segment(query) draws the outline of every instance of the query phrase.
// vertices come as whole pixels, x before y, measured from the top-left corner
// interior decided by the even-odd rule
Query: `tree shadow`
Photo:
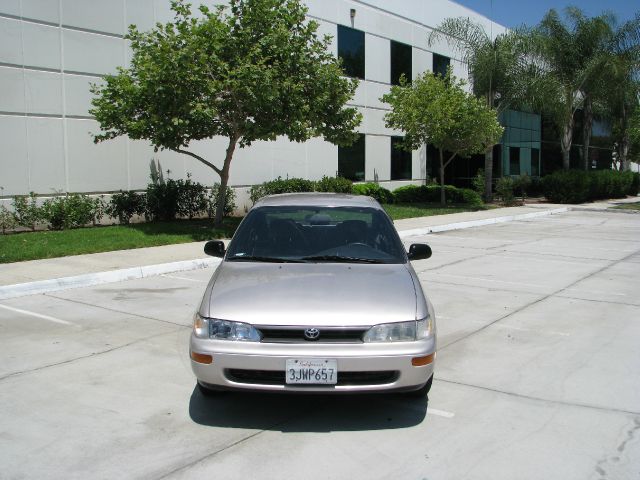
[[[191,419],[200,425],[220,427],[267,430],[286,432],[320,432],[376,430],[407,428],[420,424],[425,418],[429,401],[400,394],[307,395],[226,392],[221,392],[205,398],[196,386],[190,398],[189,411]]]

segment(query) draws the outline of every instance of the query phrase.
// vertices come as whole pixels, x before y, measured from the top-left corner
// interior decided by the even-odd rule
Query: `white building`
[[[184,177],[188,171],[202,184],[211,184],[219,180],[213,172],[189,157],[168,151],[154,153],[148,143],[121,138],[95,145],[90,134],[100,129],[90,115],[90,83],[100,81],[102,75],[115,72],[116,66],[126,66],[130,58],[130,49],[123,37],[129,24],[135,24],[142,30],[172,18],[168,0],[0,0],[0,185],[3,198],[32,191],[44,196],[60,191],[93,193],[145,188],[149,180],[151,161],[159,161],[163,171],[169,170],[172,178]],[[360,130],[364,139],[350,150],[339,152],[339,148],[320,139],[298,144],[281,139],[274,142],[258,142],[250,148],[237,150],[231,167],[230,186],[243,187],[282,176],[318,179],[324,175],[333,176],[339,171],[360,180],[376,180],[390,188],[409,182],[418,183],[426,179],[426,151],[416,151],[407,158],[397,157],[392,160],[392,136],[401,134],[385,128],[383,119],[387,106],[378,99],[389,90],[392,73],[409,68],[412,75],[444,66],[450,59],[455,76],[466,77],[466,67],[453,56],[445,42],[429,48],[426,36],[446,17],[469,16],[497,34],[505,29],[468,9],[448,0],[307,0],[309,16],[320,23],[320,33],[333,35],[332,51],[356,49],[361,41],[364,45],[364,66],[355,61],[354,74],[363,77],[352,103],[364,114]],[[221,165],[225,146],[223,138],[192,143],[190,149]]]

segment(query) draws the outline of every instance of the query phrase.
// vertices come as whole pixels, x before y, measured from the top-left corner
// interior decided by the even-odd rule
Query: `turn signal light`
[[[413,366],[424,366],[429,364],[433,362],[435,358],[435,352],[431,354],[426,356],[420,357],[414,357],[411,362]]]
[[[204,354],[198,353],[192,351],[191,354],[191,358],[195,361],[199,363],[206,364],[210,364],[214,361],[211,355]]]

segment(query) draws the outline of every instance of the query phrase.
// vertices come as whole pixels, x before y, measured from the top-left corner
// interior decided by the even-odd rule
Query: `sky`
[[[583,10],[588,16],[595,16],[606,10],[613,12],[620,22],[633,18],[636,12],[640,12],[640,0],[575,0],[571,1],[563,0],[453,0],[459,4],[464,5],[498,23],[511,28],[516,27],[522,24],[533,25],[537,24],[548,10],[553,8],[559,11],[570,5],[576,6]]]

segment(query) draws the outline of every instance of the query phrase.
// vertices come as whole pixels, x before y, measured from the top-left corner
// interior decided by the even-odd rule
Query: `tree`
[[[604,52],[604,39],[606,39],[606,26],[603,17],[592,19],[586,19],[581,10],[575,7],[565,9],[565,22],[553,8],[545,15],[538,26],[528,32],[530,49],[528,74],[529,88],[528,93],[534,105],[539,109],[549,114],[559,130],[564,170],[570,169],[570,150],[572,145],[576,111],[582,107],[586,107],[588,128],[587,149],[590,136],[592,119],[592,94],[602,71],[607,61],[607,56]]]
[[[236,147],[243,148],[258,140],[274,140],[280,135],[301,143],[314,136],[323,136],[328,142],[349,146],[357,137],[353,130],[360,122],[361,116],[355,108],[345,108],[345,104],[353,95],[358,82],[343,77],[339,61],[326,50],[330,37],[317,38],[318,22],[305,20],[306,8],[297,0],[230,0],[228,6],[220,6],[212,10],[202,6],[200,19],[192,16],[189,5],[180,0],[171,2],[175,21],[154,28],[148,32],[140,32],[132,25],[127,35],[133,54],[130,68],[119,68],[117,75],[106,75],[104,86],[93,85],[92,113],[100,124],[102,132],[94,136],[96,143],[127,134],[131,139],[148,139],[156,151],[166,149],[188,155],[215,171],[220,177],[220,196],[226,192],[232,158]],[[191,141],[210,138],[223,135],[228,141],[222,166],[187,149]],[[222,222],[224,201],[219,197],[215,219],[217,226]]]
[[[510,107],[522,98],[522,92],[519,80],[523,66],[521,54],[516,47],[518,33],[513,31],[498,35],[494,38],[479,24],[466,17],[447,18],[428,36],[428,43],[431,45],[442,38],[460,54],[462,59],[467,65],[472,88],[475,95],[485,100],[487,106],[496,109],[498,113]],[[492,201],[493,153],[493,145],[489,145],[485,153],[484,180],[484,201]]]
[[[610,21],[611,34],[608,46],[608,60],[602,75],[606,78],[602,94],[605,102],[605,116],[611,122],[613,138],[617,146],[616,156],[619,161],[619,168],[624,171],[629,169],[629,156],[634,154],[634,136],[637,128],[640,111],[640,40],[640,12],[634,18],[617,27],[613,17]],[[615,84],[615,88],[610,87]]]
[[[441,205],[445,204],[444,178],[445,168],[458,156],[466,157],[473,154],[485,152],[488,146],[496,143],[504,131],[498,122],[496,111],[483,102],[464,90],[464,82],[455,78],[449,70],[445,78],[426,72],[419,76],[409,85],[403,76],[399,86],[392,86],[390,92],[382,97],[382,101],[391,105],[392,110],[385,115],[386,127],[403,130],[405,135],[402,145],[406,150],[414,150],[427,143],[434,145],[439,151],[441,195]],[[444,152],[448,152],[449,159],[444,160]]]

